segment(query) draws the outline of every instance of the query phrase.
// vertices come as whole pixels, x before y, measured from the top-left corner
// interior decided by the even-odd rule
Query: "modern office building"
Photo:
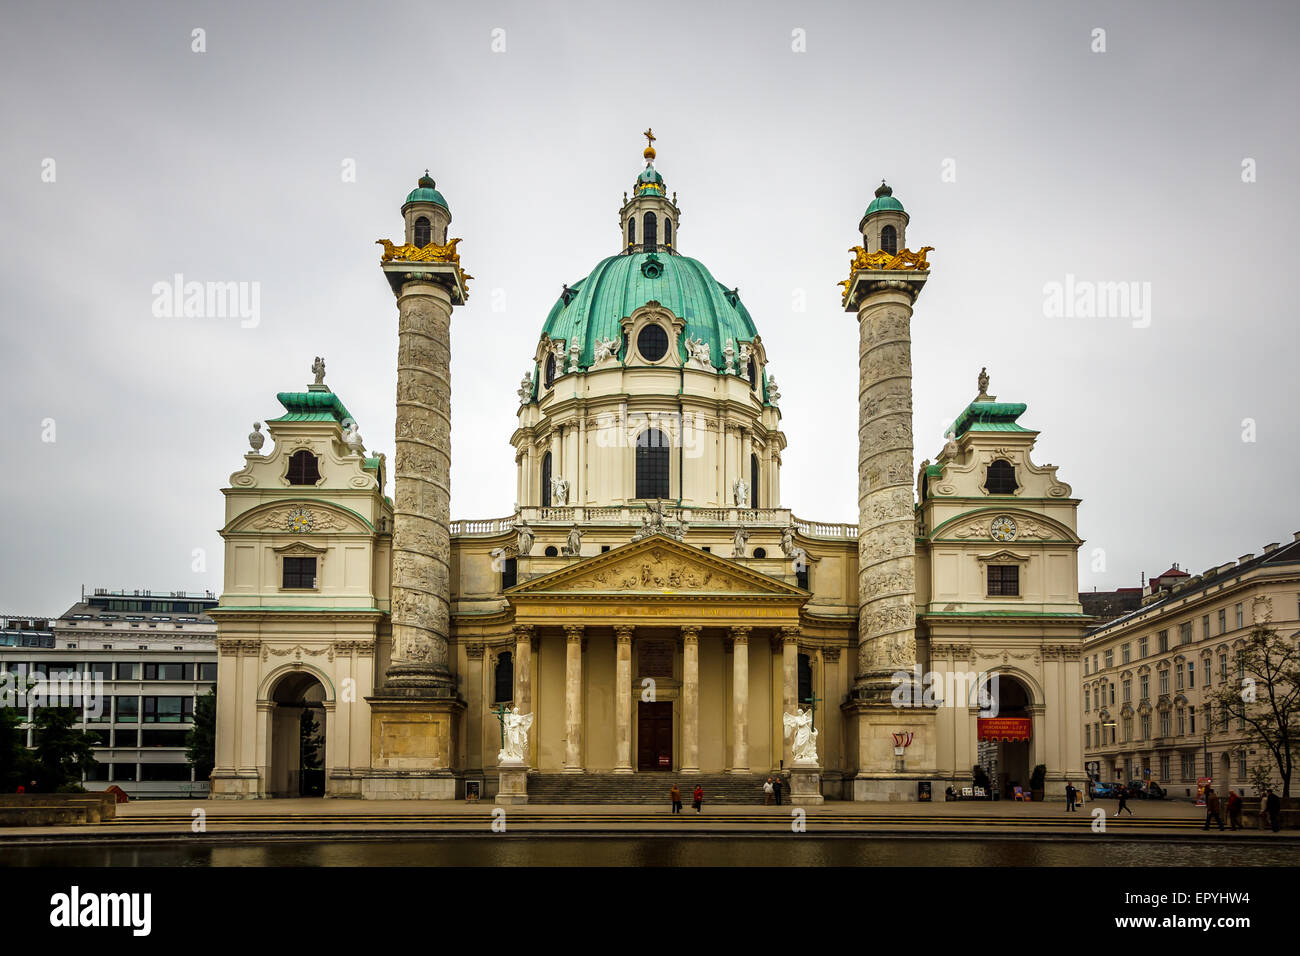
[[[36,708],[43,705],[74,706],[83,713],[79,726],[97,735],[96,766],[84,781],[88,790],[100,790],[115,782],[133,797],[207,796],[208,780],[195,780],[184,749],[197,698],[209,693],[216,678],[215,623],[206,613],[217,601],[211,593],[94,590],[57,618],[0,616],[0,666],[25,686],[33,680],[42,693],[24,694],[17,705],[25,709],[28,746],[33,746],[32,719]]]

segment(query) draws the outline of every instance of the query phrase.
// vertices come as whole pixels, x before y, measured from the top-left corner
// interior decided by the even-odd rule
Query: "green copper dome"
[[[875,190],[875,197],[866,210],[864,217],[877,212],[889,210],[891,211],[906,212],[901,202],[893,197],[891,188],[882,181],[882,185]]]
[[[599,263],[590,275],[568,287],[549,313],[543,331],[550,339],[579,340],[583,349],[578,364],[585,369],[592,365],[595,339],[622,341],[621,320],[654,299],[685,321],[685,329],[677,344],[683,363],[689,357],[683,340],[700,338],[710,346],[710,360],[715,369],[725,370],[724,346],[730,338],[738,360],[740,342],[751,342],[757,334],[753,320],[735,292],[721,285],[698,260],[675,254],[640,253],[608,257]],[[619,360],[627,359],[620,346]]]
[[[449,207],[442,194],[435,189],[435,181],[428,174],[426,169],[425,175],[419,178],[417,188],[411,191],[406,198],[404,205],[416,202],[427,202],[436,204],[441,206],[449,211]]]
[[[635,191],[639,195],[649,191],[659,195],[663,195],[665,191],[663,178],[652,165],[648,164],[644,170],[638,175],[635,186]]]

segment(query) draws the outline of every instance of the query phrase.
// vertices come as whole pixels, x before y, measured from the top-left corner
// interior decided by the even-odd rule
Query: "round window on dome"
[[[669,341],[667,333],[661,325],[651,324],[644,327],[637,336],[637,348],[643,359],[650,362],[656,362],[662,359],[667,353]]]

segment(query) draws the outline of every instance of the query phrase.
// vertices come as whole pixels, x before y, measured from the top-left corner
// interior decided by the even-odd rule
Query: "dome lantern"
[[[423,176],[419,177],[416,188],[408,194],[401,210],[405,221],[405,242],[421,248],[431,243],[445,245],[447,230],[452,218],[447,202],[437,188],[427,168]]]
[[[905,232],[909,217],[900,201],[894,197],[892,188],[883,179],[874,194],[874,198],[867,208],[858,227],[863,236],[863,245],[868,254],[883,251],[893,255],[906,248]]]
[[[675,252],[679,214],[674,198],[669,201],[663,177],[653,166],[657,153],[653,145],[656,137],[650,127],[643,134],[648,142],[643,151],[645,167],[635,179],[631,200],[626,197],[620,213],[620,223],[622,235],[622,251],[627,254],[641,252]]]

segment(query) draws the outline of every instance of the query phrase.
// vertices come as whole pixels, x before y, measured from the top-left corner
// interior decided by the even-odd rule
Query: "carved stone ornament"
[[[567,479],[559,476],[555,476],[551,478],[552,500],[552,505],[558,507],[565,507],[568,503],[569,483]]]
[[[732,338],[728,338],[723,349],[723,354],[725,362],[725,374],[734,374],[736,370],[735,365],[735,351]]]
[[[265,436],[261,432],[261,423],[253,422],[253,431],[249,434],[248,438],[251,449],[254,454],[259,454],[265,442]]]
[[[655,553],[607,567],[576,579],[565,585],[565,591],[584,592],[633,591],[660,592],[666,590],[724,592],[742,592],[754,590],[751,586],[737,578],[719,572],[713,569],[687,563],[678,556]]]
[[[531,372],[527,372],[523,377],[517,392],[518,397],[521,404],[527,403],[531,398],[533,387],[533,382]]]
[[[595,365],[600,365],[607,361],[617,358],[620,347],[619,341],[615,339],[605,339],[598,336],[593,343],[593,360]]]
[[[817,766],[816,739],[819,732],[812,727],[813,713],[799,708],[795,714],[783,713],[784,738],[794,737],[791,747],[792,756],[796,766]]]
[[[738,372],[742,380],[749,381],[749,363],[752,356],[751,346],[747,343],[741,342],[739,349]]]
[[[774,407],[778,407],[781,395],[777,382],[774,376],[769,376],[767,386],[767,392],[768,404]]]
[[[525,761],[528,750],[528,732],[534,721],[534,714],[520,714],[518,706],[501,715],[504,743],[498,754],[498,764],[521,764]]]
[[[562,553],[567,556],[579,556],[581,552],[581,546],[582,532],[576,522],[571,528],[567,535],[566,542],[562,549]]]

